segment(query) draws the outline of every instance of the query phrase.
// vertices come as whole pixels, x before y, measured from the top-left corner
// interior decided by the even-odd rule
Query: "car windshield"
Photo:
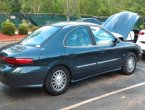
[[[61,27],[53,26],[45,26],[37,30],[21,41],[22,46],[23,45],[32,46],[39,46],[46,40],[55,33],[59,30],[61,29]]]

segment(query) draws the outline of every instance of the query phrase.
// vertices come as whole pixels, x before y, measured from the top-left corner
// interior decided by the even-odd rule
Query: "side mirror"
[[[119,37],[119,40],[124,41],[125,41],[123,37]]]
[[[115,38],[113,41],[113,43],[119,43],[120,42],[118,38]]]
[[[115,38],[113,41],[113,45],[111,46],[114,46],[118,43],[120,42],[118,38]]]

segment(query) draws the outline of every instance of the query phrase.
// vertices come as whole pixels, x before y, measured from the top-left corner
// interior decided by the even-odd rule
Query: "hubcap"
[[[127,70],[128,72],[132,72],[134,70],[135,66],[135,58],[133,57],[129,57],[127,61],[127,65],[125,66],[127,66]]]
[[[61,70],[57,70],[53,75],[51,81],[52,86],[54,90],[59,91],[63,90],[66,84],[67,79],[66,76],[65,72]]]

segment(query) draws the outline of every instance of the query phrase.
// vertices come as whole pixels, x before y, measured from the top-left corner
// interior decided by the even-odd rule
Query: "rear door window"
[[[65,46],[73,46],[71,47],[80,46],[91,46],[92,45],[91,40],[90,32],[88,28],[86,27],[80,27],[76,28],[69,32],[69,33],[66,37],[65,42]]]

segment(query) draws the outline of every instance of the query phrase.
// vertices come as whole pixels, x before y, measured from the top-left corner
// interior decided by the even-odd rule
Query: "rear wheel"
[[[63,93],[67,90],[67,88],[69,85],[70,80],[70,76],[68,71],[65,67],[61,66],[56,66],[58,67],[54,67],[48,74],[48,75],[45,80],[45,84],[44,85],[47,91],[52,95],[59,95]]]
[[[122,67],[122,70],[125,75],[129,75],[133,74],[136,68],[137,59],[135,54],[131,52],[126,56],[124,63]]]

